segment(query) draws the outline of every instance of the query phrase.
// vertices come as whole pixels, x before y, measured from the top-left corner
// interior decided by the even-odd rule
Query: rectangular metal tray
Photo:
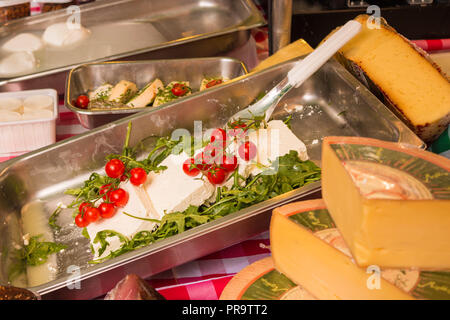
[[[91,129],[107,123],[144,110],[143,108],[123,108],[111,110],[84,110],[75,107],[72,102],[81,94],[85,94],[106,82],[115,84],[121,80],[126,80],[135,82],[139,89],[157,77],[166,85],[172,81],[189,81],[194,94],[199,91],[201,81],[206,77],[222,77],[230,79],[247,74],[247,69],[243,62],[231,58],[213,57],[209,58],[178,59],[114,62],[107,62],[82,65],[71,70],[67,77],[65,99],[65,106],[75,113],[81,124],[85,127]]]
[[[63,94],[65,77],[68,70],[80,64],[124,59],[133,60],[204,57],[223,54],[246,43],[250,35],[250,29],[267,23],[251,0],[212,0],[208,1],[192,0],[109,0],[95,2],[78,7],[79,12],[75,10],[70,11],[60,10],[29,17],[0,26],[0,39],[6,39],[14,35],[25,32],[40,34],[51,24],[69,21],[76,21],[78,15],[82,26],[93,30],[88,40],[95,42],[91,45],[83,44],[83,51],[78,47],[57,51],[41,54],[41,59],[50,58],[54,61],[59,53],[66,59],[64,63],[46,68],[44,64],[32,73],[0,79],[0,91],[23,90],[37,88],[45,81],[47,87],[55,88],[59,93]],[[148,29],[141,40],[135,38],[135,33],[144,28]],[[130,30],[129,36],[117,34],[120,29]],[[117,31],[111,32],[104,26],[112,26]],[[96,34],[100,34],[100,39],[95,40]]]
[[[228,83],[192,97],[124,118],[48,147],[0,164],[0,247],[5,248],[12,245],[13,235],[20,240],[20,210],[27,202],[38,199],[44,201],[47,219],[60,202],[69,204],[73,198],[62,193],[65,189],[78,186],[94,171],[102,172],[106,155],[120,151],[124,143],[128,122],[132,121],[133,129],[130,145],[135,145],[144,138],[143,152],[150,149],[158,136],[169,135],[175,128],[185,128],[193,133],[194,121],[201,121],[204,129],[222,126],[232,114],[251,103],[257,96],[271,88],[282,79],[293,66],[291,61]],[[72,221],[71,212],[61,214],[58,223],[64,228],[54,236],[57,241],[65,243],[70,247],[58,255],[58,269],[56,279],[45,284],[32,288],[46,299],[87,299],[100,296],[113,287],[125,274],[135,273],[142,277],[150,276],[240,242],[268,229],[272,209],[283,204],[315,195],[321,190],[319,181],[172,237],[97,265],[89,265],[88,261],[92,258],[88,250],[89,242],[81,234],[81,229],[69,225]],[[334,60],[330,60],[315,74],[300,87],[291,91],[280,103],[273,118],[283,119],[292,114],[291,126],[294,133],[306,144],[310,158],[320,165],[322,137],[333,135],[372,137],[389,141],[397,141],[423,148],[423,142],[416,136],[359,82]],[[5,281],[6,265],[0,265],[0,282]],[[74,266],[80,268],[75,277],[71,272]],[[73,281],[78,281],[78,288],[74,285]]]

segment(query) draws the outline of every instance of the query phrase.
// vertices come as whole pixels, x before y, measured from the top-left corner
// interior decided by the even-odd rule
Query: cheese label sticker
[[[426,200],[439,199],[445,200],[450,199],[450,175],[447,170],[434,163],[408,153],[397,150],[374,146],[354,144],[331,144],[330,146],[351,176],[363,196],[370,199]]]
[[[386,280],[406,292],[410,294],[417,299],[431,299],[435,300],[446,299],[450,299],[450,272],[441,271],[422,271],[415,269],[381,269],[381,276]],[[301,225],[311,231],[319,238],[351,258],[351,253],[343,238],[327,209],[323,208],[322,209],[300,212],[289,216],[289,219]]]

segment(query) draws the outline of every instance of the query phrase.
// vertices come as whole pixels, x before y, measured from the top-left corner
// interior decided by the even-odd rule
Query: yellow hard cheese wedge
[[[326,137],[323,142],[322,157],[322,194],[332,217],[349,247],[358,265],[363,267],[374,265],[385,267],[417,267],[425,269],[450,269],[450,160],[432,153],[394,143],[372,139],[353,137]]]
[[[313,200],[293,203],[277,208],[273,212],[270,225],[270,237],[272,256],[276,269],[293,281],[303,287],[316,298],[328,300],[333,299],[341,299],[348,300],[361,299],[365,300],[372,299],[412,299],[412,297],[373,272],[359,267],[354,263],[340,235],[328,213],[322,200]]]
[[[371,87],[383,95],[386,102],[398,116],[402,117],[422,140],[426,142],[433,142],[446,128],[450,122],[450,84],[449,79],[429,57],[427,53],[415,46],[405,38],[396,32],[384,19],[380,19],[378,25],[373,24],[368,15],[359,15],[355,20],[359,21],[363,27],[362,31],[339,50],[345,65]]]

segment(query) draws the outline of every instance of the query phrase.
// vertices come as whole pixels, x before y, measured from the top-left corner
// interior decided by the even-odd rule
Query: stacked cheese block
[[[224,291],[222,299],[268,298],[273,299],[293,298],[298,299],[450,299],[450,171],[450,160],[432,153],[394,143],[365,138],[349,137],[326,137],[323,142],[322,157],[322,183],[323,199],[292,203],[274,210],[270,227],[272,261],[243,270]],[[276,285],[286,289],[275,296],[266,295]]]
[[[402,118],[421,139],[428,143],[433,141],[446,129],[450,122],[450,86],[449,77],[430,58],[426,53],[398,33],[381,17],[379,21],[371,19],[366,15],[361,15],[356,18],[363,26],[362,31],[344,46],[339,51],[338,59],[354,74],[375,93],[382,98],[392,111]]]
[[[6,98],[0,99],[0,122],[6,122],[28,120],[45,119],[49,119],[53,117],[53,112],[54,102],[52,97],[47,95],[32,95],[23,99],[19,98]]]

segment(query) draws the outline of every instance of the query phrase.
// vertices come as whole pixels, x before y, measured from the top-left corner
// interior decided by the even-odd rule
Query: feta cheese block
[[[357,266],[352,259],[344,242],[327,211],[323,200],[319,199],[293,203],[274,209],[270,224],[270,238],[272,257],[276,269],[294,282],[307,290],[311,295],[321,300],[389,300],[412,299],[411,295],[392,284],[378,274]],[[406,283],[416,284],[414,278]],[[397,275],[401,278],[403,272],[399,271]]]
[[[202,176],[192,177],[185,174],[182,168],[183,162],[190,158],[188,155],[183,152],[178,155],[172,154],[159,164],[168,168],[159,173],[150,172],[144,187],[157,213],[162,216],[167,213],[183,211],[190,206],[188,205],[199,206],[209,199],[214,192],[215,188],[206,178],[199,178]]]
[[[23,119],[21,114],[17,112],[13,111],[4,110],[0,110],[0,123],[3,122],[8,122],[19,121]]]
[[[359,266],[377,265],[385,267],[419,267],[425,269],[450,269],[450,160],[429,152],[395,143],[366,138],[352,137],[325,137],[322,147],[322,193],[326,204]]]
[[[137,217],[161,220],[162,216],[153,210],[150,200],[143,188],[132,185],[130,181],[120,183],[119,187],[125,190],[129,196],[129,200],[125,206],[117,209],[117,211],[113,217],[106,219],[101,219],[96,222],[89,224],[86,228],[95,253],[95,259],[106,257],[111,251],[115,251],[121,247],[121,240],[117,237],[111,237],[106,239],[110,244],[100,256],[99,254],[100,243],[95,243],[95,239],[98,233],[105,230],[112,230],[119,233],[128,238],[132,238],[138,231],[147,230],[151,231],[155,227],[156,223],[135,218],[124,214],[124,212]]]
[[[114,102],[126,103],[129,100],[135,95],[138,90],[138,89],[135,83],[126,80],[122,80],[114,86],[111,90],[108,100]]]
[[[384,98],[387,105],[410,126],[419,137],[426,142],[433,142],[446,128],[450,122],[450,83],[448,75],[444,74],[441,70],[429,57],[426,53],[399,34],[381,18],[378,27],[371,24],[368,15],[359,15],[355,20],[360,22],[363,27],[361,32],[340,49],[339,53],[344,65],[355,74],[374,91]]]
[[[33,95],[24,99],[23,104],[24,108],[28,108],[37,110],[41,109],[45,109],[52,110],[53,112],[54,106],[54,102],[52,97],[47,95]]]
[[[158,79],[156,79],[150,83],[141,90],[134,98],[129,101],[126,105],[135,108],[141,108],[145,107],[150,104],[154,101],[156,96],[160,89],[164,88],[162,81]]]
[[[21,33],[5,42],[2,47],[3,50],[11,52],[29,51],[31,52],[35,51],[40,50],[43,46],[41,39],[37,36],[33,34],[29,33]]]
[[[446,300],[450,299],[450,271],[424,271],[417,268],[386,268],[375,265],[364,268],[357,266],[343,237],[332,218],[322,199],[296,202],[275,209],[273,213],[270,228],[270,237],[272,256],[276,269],[305,289],[316,298],[323,299],[357,299],[361,300],[370,299],[441,299]]]
[[[220,295],[220,300],[316,300],[313,296],[303,288],[295,283],[277,270],[275,268],[272,257],[266,257],[249,265],[237,273],[228,283]]]
[[[47,27],[43,34],[42,38],[45,43],[50,45],[54,47],[62,47],[73,46],[78,43],[86,39],[90,35],[90,31],[84,27],[78,24],[72,24],[64,22],[53,24]]]
[[[0,100],[0,110],[3,110],[17,112],[21,112],[21,111],[23,104],[23,103],[21,99],[13,98],[3,98],[1,99]]]

